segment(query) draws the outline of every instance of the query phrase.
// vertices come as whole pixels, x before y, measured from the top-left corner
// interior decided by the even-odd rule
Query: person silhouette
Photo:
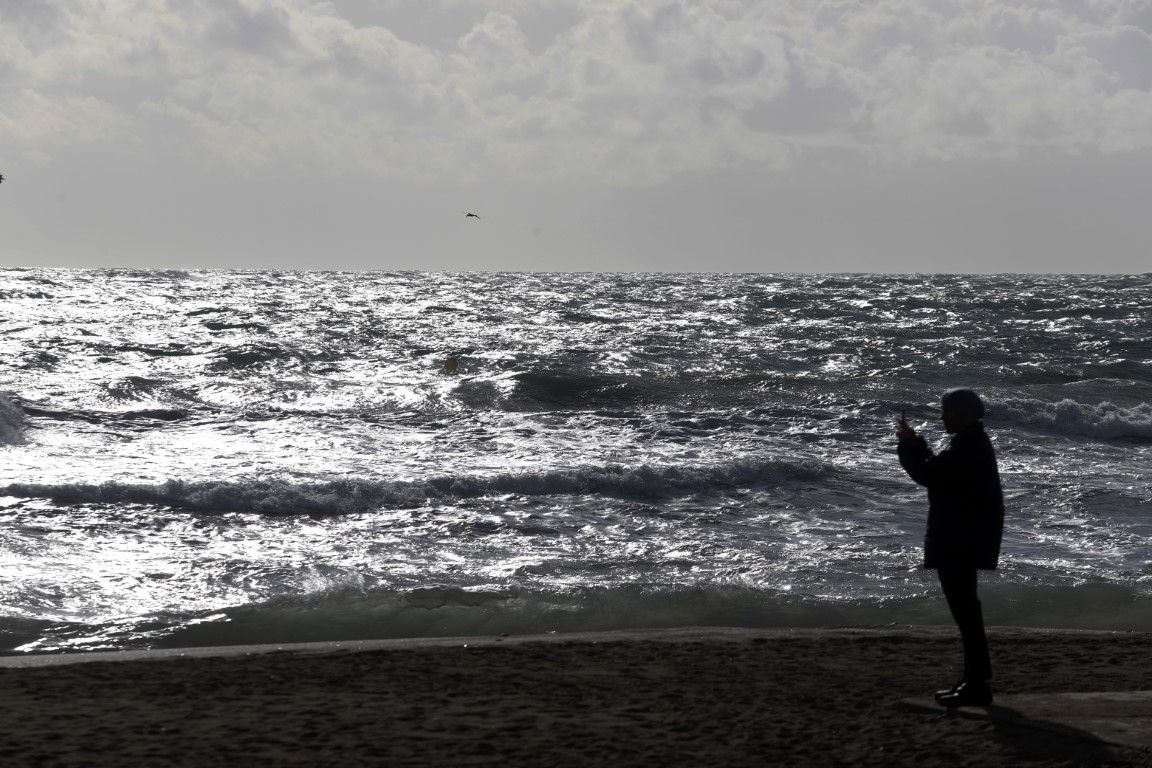
[[[977,593],[977,571],[997,568],[1003,532],[1004,506],[995,453],[982,423],[986,408],[980,397],[971,389],[957,388],[943,393],[941,419],[952,438],[948,447],[935,454],[901,415],[896,432],[900,464],[914,481],[928,489],[929,507],[924,548],[924,567],[937,570],[942,590],[961,635],[964,657],[964,675],[950,688],[935,692],[936,701],[948,707],[986,706],[992,703],[992,671],[981,606]]]

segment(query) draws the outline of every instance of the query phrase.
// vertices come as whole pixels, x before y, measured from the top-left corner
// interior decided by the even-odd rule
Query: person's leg
[[[940,568],[938,572],[939,581],[948,606],[954,620],[958,627],[962,627],[965,616],[965,608],[963,604],[963,574],[961,570]],[[953,690],[968,679],[968,666],[967,655],[965,646],[964,663],[963,670],[959,681],[953,688]],[[964,634],[963,629],[961,629],[961,637],[963,642]]]
[[[941,584],[951,612],[961,633],[965,662],[965,680],[984,683],[991,679],[992,672],[980,601],[977,592],[977,572],[975,568],[941,569],[939,573]]]

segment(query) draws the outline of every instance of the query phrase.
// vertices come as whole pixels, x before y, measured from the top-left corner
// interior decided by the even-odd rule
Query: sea
[[[984,396],[1008,505],[1001,568],[981,575],[981,594],[989,624],[1152,631],[1152,275],[897,275],[328,272],[7,269],[0,271],[0,653],[25,653],[399,637],[490,635],[703,625],[755,627],[950,623],[934,574],[920,567],[927,495],[898,466],[893,432],[900,413],[935,446],[948,441],[938,419],[941,391],[972,386]]]

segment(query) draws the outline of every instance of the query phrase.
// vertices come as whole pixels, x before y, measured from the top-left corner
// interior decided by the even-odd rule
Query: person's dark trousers
[[[975,683],[990,681],[992,674],[991,665],[980,601],[977,595],[977,570],[973,568],[940,568],[937,573],[950,610],[961,634],[964,652],[964,680]]]

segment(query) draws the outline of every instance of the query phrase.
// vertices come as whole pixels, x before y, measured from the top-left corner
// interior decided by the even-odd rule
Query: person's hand
[[[910,427],[906,421],[903,411],[897,425],[896,435],[898,439],[902,440],[916,437],[916,432]]]

